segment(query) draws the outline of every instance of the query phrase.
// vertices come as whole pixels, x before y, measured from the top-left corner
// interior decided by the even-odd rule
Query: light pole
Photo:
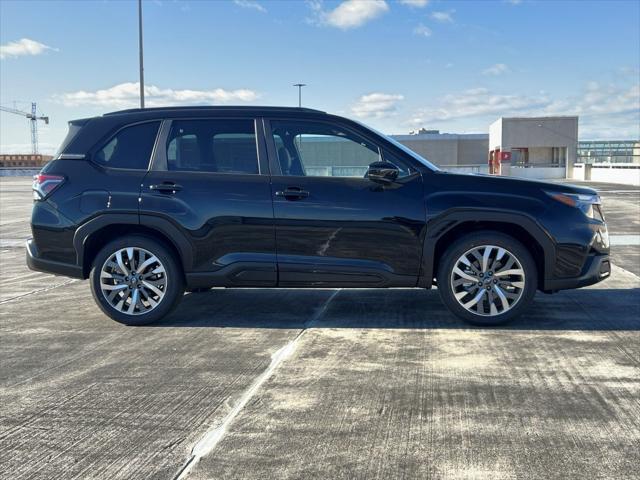
[[[144,109],[145,106],[144,101],[144,78],[143,55],[143,38],[142,15],[142,0],[138,0],[139,32],[139,73],[140,95],[140,108]]]
[[[302,83],[296,83],[298,84],[294,84],[293,86],[298,88],[298,107],[301,108],[301,103],[302,105],[301,99],[301,95],[302,87],[306,86],[306,84]]]

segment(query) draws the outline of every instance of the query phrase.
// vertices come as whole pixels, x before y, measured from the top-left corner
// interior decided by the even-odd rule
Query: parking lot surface
[[[30,192],[28,179],[0,178],[0,476],[4,478],[196,479],[331,478],[637,478],[640,448],[640,188],[599,183],[612,240],[614,269],[610,279],[592,287],[550,295],[538,294],[531,311],[505,328],[471,328],[446,312],[435,291],[413,289],[373,290],[307,290],[221,289],[187,295],[177,311],[156,326],[132,328],[111,321],[92,303],[88,283],[29,271],[24,263],[23,243],[29,235]]]

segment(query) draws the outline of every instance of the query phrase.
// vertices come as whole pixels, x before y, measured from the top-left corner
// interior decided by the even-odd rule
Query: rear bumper
[[[578,288],[594,284],[604,280],[610,276],[611,272],[611,266],[610,259],[608,254],[601,254],[599,255],[590,255],[583,270],[584,273],[578,277],[555,279],[547,279],[545,282],[545,291],[553,291]]]
[[[32,238],[26,242],[26,261],[27,265],[31,270],[38,271],[80,279],[84,278],[82,268],[78,265],[59,262],[50,260],[42,259],[38,254],[37,248]]]

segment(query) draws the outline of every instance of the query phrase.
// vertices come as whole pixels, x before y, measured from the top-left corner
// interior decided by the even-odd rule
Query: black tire
[[[484,326],[501,325],[522,314],[531,303],[537,289],[537,269],[531,254],[523,244],[514,238],[500,232],[486,230],[471,233],[459,239],[448,248],[440,259],[437,276],[437,284],[441,299],[450,311],[458,317],[472,324]],[[470,250],[483,246],[493,246],[500,247],[508,251],[520,264],[524,273],[524,287],[520,291],[520,296],[508,310],[493,315],[489,313],[483,314],[472,312],[463,306],[456,298],[454,288],[452,284],[452,273],[460,257]],[[473,294],[469,293],[465,299],[469,299],[486,287],[479,287]],[[488,275],[485,273],[484,281],[488,281]],[[498,282],[494,276],[492,282]],[[499,299],[496,295],[496,305]]]
[[[145,236],[139,235],[128,235],[116,239],[105,245],[95,257],[90,274],[90,283],[93,296],[97,304],[104,313],[115,321],[127,325],[135,326],[151,324],[161,319],[170,313],[178,304],[184,294],[184,278],[183,273],[174,254],[164,244]],[[107,300],[101,286],[101,271],[108,259],[117,252],[128,247],[143,249],[156,257],[164,268],[165,283],[162,288],[164,295],[153,308],[146,312],[130,314],[119,310]]]

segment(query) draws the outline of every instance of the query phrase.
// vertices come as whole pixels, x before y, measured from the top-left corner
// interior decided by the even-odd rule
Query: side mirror
[[[382,161],[378,161],[369,165],[368,170],[365,176],[367,178],[374,182],[387,185],[395,182],[400,173],[397,167],[393,163]]]

